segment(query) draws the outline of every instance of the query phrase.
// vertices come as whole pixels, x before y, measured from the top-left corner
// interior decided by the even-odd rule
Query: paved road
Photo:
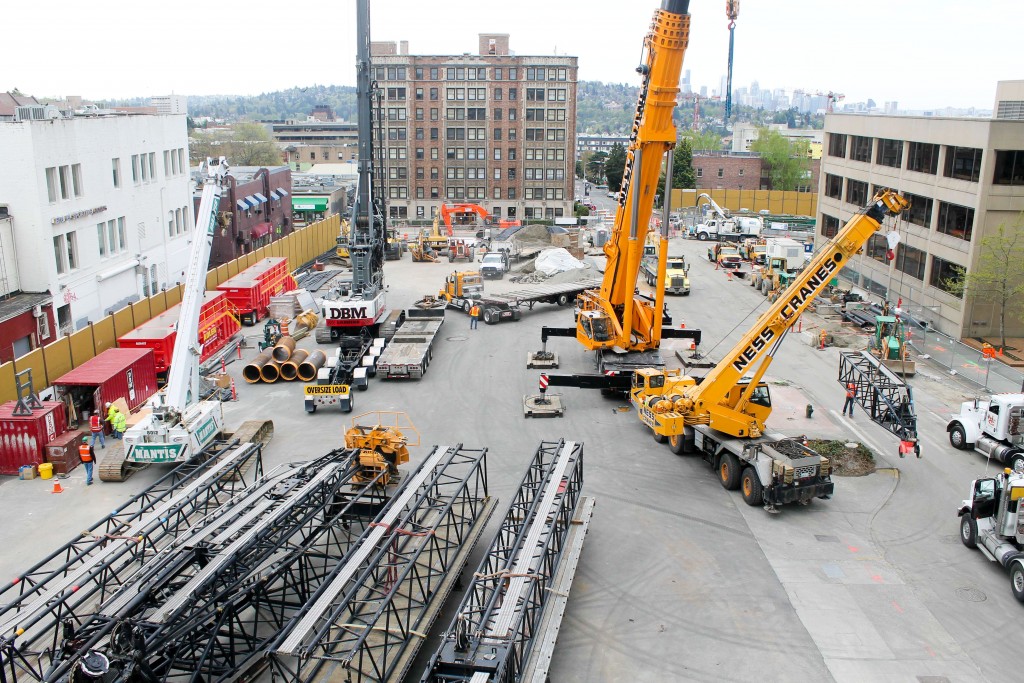
[[[985,465],[977,456],[953,451],[945,441],[943,416],[962,396],[941,373],[922,371],[914,381],[925,447],[923,460],[899,460],[892,437],[857,414],[852,421],[836,415],[844,394],[836,382],[838,352],[816,352],[792,334],[769,373],[776,405],[770,425],[778,431],[863,440],[880,452],[880,473],[838,482],[835,498],[772,514],[745,506],[738,494],[721,490],[708,466],[696,459],[677,457],[658,444],[622,404],[589,392],[564,389],[568,410],[563,419],[524,419],[521,400],[536,389],[538,371],[525,370],[526,351],[538,349],[540,325],[572,325],[571,309],[540,304],[519,322],[470,330],[466,316],[450,311],[429,371],[421,382],[372,382],[369,391],[356,393],[356,413],[374,409],[406,411],[418,427],[425,447],[414,449],[414,462],[433,444],[458,442],[489,450],[490,492],[506,503],[540,440],[564,438],[585,442],[585,492],[598,503],[555,653],[552,681],[928,680],[1006,680],[1013,653],[1021,649],[1020,606],[1012,599],[1005,573],[958,543],[955,505]],[[0,507],[14,523],[0,526],[0,568],[10,575],[110,510],[157,476],[153,467],[125,483],[84,487],[80,469],[65,483],[66,495],[50,495],[47,482],[4,482]],[[239,362],[229,366],[243,399],[226,407],[229,425],[257,415],[274,417],[278,433],[267,451],[268,464],[315,457],[340,444],[350,417],[327,410],[304,414],[299,384],[244,385]],[[693,295],[668,300],[674,318],[704,330],[706,349],[722,354],[750,324],[765,300],[740,281],[730,281],[706,262],[704,245],[682,241],[671,244],[690,258]],[[390,306],[404,306],[439,287],[452,264],[413,264],[387,262]],[[590,359],[571,339],[553,340],[566,372],[593,370]],[[491,290],[515,286],[507,280],[486,283]],[[806,402],[817,407],[810,421],[803,416]],[[438,643],[434,632],[423,652]]]

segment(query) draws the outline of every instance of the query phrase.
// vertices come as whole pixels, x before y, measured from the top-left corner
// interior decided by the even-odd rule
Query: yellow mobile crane
[[[818,254],[727,355],[699,382],[674,370],[647,368],[636,371],[630,399],[642,422],[651,428],[657,441],[668,441],[673,453],[699,453],[715,467],[722,485],[728,489],[741,488],[746,503],[773,509],[776,504],[831,496],[830,462],[796,440],[766,434],[765,422],[772,409],[767,385],[761,382],[784,337],[804,310],[824,290],[851,256],[859,251],[889,215],[898,215],[910,207],[908,202],[895,192],[883,191],[868,206],[856,214]],[[872,419],[900,435],[904,442],[916,443],[916,432],[896,431],[872,415]],[[912,398],[909,405],[894,406],[897,412],[912,414]]]

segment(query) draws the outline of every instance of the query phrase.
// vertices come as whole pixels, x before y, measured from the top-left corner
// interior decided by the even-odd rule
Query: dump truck
[[[664,291],[671,294],[690,295],[690,285],[688,276],[689,268],[686,264],[684,256],[668,256],[666,262],[666,269],[662,280]],[[644,253],[641,263],[640,272],[648,285],[653,287],[659,280],[659,266],[657,247],[645,246]]]
[[[412,308],[407,310],[405,319],[399,327],[376,362],[376,376],[381,379],[419,379],[423,377],[432,357],[433,345],[437,334],[444,321],[444,308],[438,307],[429,308]]]

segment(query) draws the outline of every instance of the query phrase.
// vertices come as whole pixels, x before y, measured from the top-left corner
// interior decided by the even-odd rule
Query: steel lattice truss
[[[883,366],[877,358],[867,351],[858,352],[842,352],[840,356],[839,382],[845,387],[852,383],[855,391],[855,400],[865,411],[873,421],[900,438],[905,440],[916,439],[916,429],[917,421],[911,388],[900,378]]]
[[[257,475],[263,471],[260,446],[244,444],[225,452],[220,458],[181,464],[108,516],[31,568],[0,591],[0,682],[41,681],[64,636],[66,621],[70,628],[82,623],[97,605],[109,599],[116,590],[152,558],[168,547],[198,519],[205,517],[248,485],[243,476],[250,468]]]
[[[439,649],[422,681],[433,683],[468,681],[510,682],[519,680],[531,650],[552,580],[559,565],[582,487],[582,444],[562,441],[541,443],[499,531]]]
[[[69,657],[51,672],[51,680],[63,675],[88,650],[99,650],[107,656],[118,681],[136,680],[132,675],[144,671],[144,681],[212,681],[225,679],[261,666],[266,646],[302,608],[323,579],[343,561],[358,535],[365,533],[372,518],[366,514],[384,506],[383,487],[375,480],[354,487],[358,450],[339,449],[314,461],[277,468],[193,529],[173,547],[145,567],[69,639]]]
[[[455,582],[472,546],[495,506],[486,491],[486,450],[469,450],[458,446],[436,447],[360,540],[347,561],[320,585],[301,616],[288,626],[270,650],[274,675],[288,681],[309,681],[320,675],[338,675],[340,680],[377,681],[400,679],[406,672],[439,607]]]

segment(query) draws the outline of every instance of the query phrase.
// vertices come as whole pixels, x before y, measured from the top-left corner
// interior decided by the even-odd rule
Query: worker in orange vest
[[[93,481],[94,450],[89,443],[89,437],[83,435],[79,448],[79,456],[85,468],[86,474],[86,485],[92,485]]]
[[[480,308],[478,304],[474,303],[470,309],[469,313],[470,315],[470,329],[477,329],[480,312]]]
[[[843,414],[846,415],[848,413],[851,418],[853,417],[853,411],[855,395],[855,384],[851,382],[847,384],[846,391],[846,399],[843,408]]]
[[[104,429],[102,421],[98,412],[88,415],[91,437],[90,446],[94,447],[98,438],[102,449],[105,449],[105,444]]]

